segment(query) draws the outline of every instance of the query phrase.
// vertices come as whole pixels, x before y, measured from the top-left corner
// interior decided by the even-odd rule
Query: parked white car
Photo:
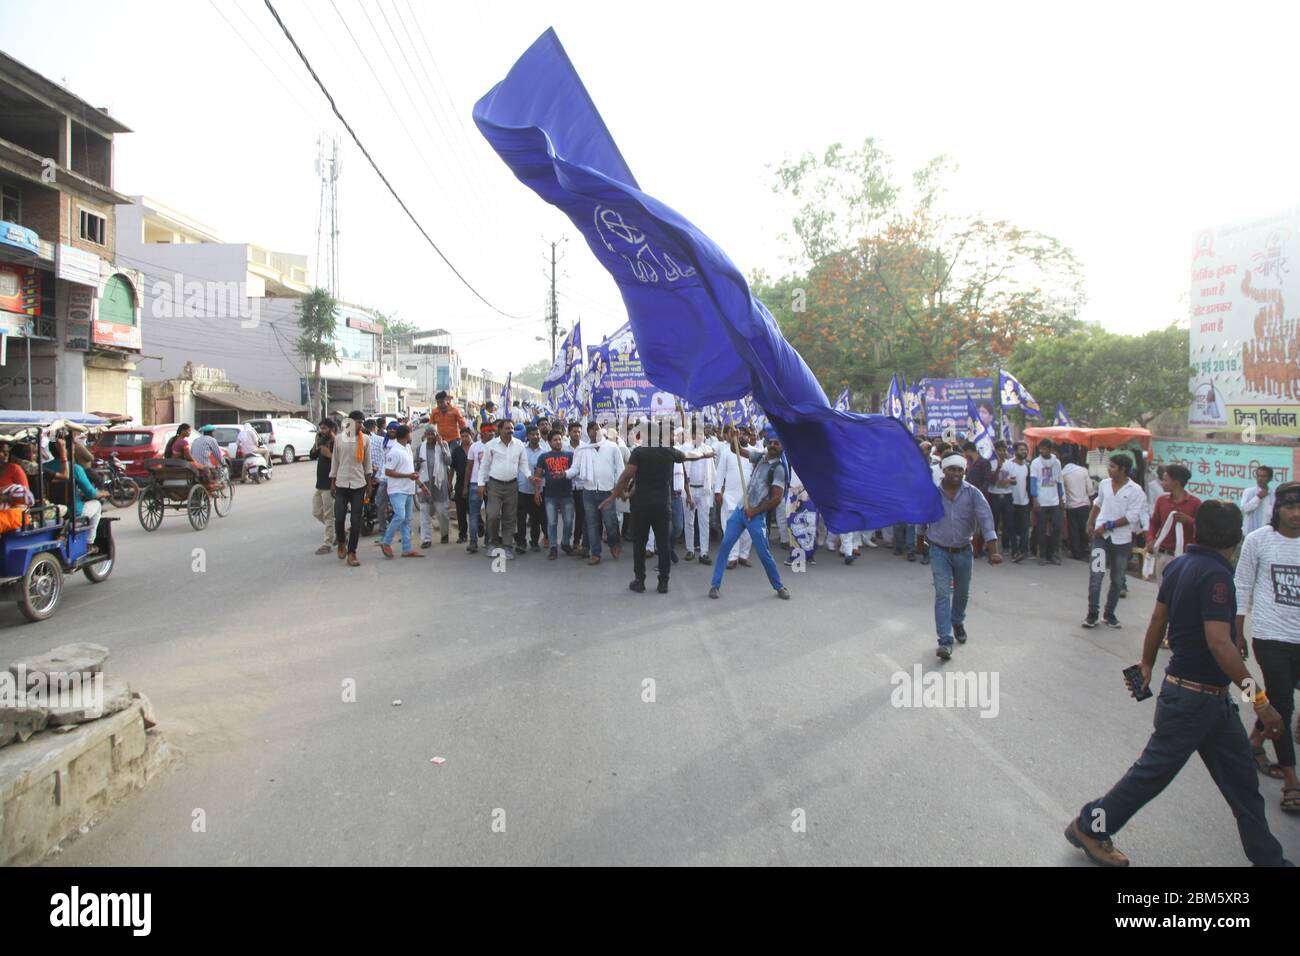
[[[299,418],[249,419],[248,424],[258,433],[262,443],[268,447],[273,457],[279,457],[287,466],[299,458],[308,457],[314,448],[318,428],[308,420]]]

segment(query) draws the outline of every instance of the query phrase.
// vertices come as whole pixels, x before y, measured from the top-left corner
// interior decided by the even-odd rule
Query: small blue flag
[[[1002,408],[1015,407],[1022,407],[1027,415],[1037,416],[1041,414],[1038,403],[1024,386],[1010,373],[999,369],[999,381],[1000,403]]]
[[[1074,423],[1068,415],[1062,403],[1058,402],[1054,424],[1055,426],[1068,427],[1074,427]]]

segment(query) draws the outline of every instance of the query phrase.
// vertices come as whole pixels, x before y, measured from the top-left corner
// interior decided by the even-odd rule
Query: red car
[[[167,441],[178,431],[179,423],[158,425],[112,428],[103,432],[91,449],[96,458],[106,459],[115,452],[125,468],[126,475],[135,478],[145,477],[148,473],[143,464],[149,459],[163,457]]]

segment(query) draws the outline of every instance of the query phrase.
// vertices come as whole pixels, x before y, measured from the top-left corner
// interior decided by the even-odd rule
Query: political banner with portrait
[[[629,324],[625,324],[598,345],[587,347],[589,365],[599,351],[602,355],[603,373],[592,390],[592,414],[598,420],[628,417],[669,415],[675,411],[677,400],[673,394],[656,387],[647,377]]]
[[[1190,286],[1190,363],[1194,370],[1188,421],[1193,428],[1300,437],[1300,277],[1292,263],[1300,253],[1300,209],[1292,209],[1254,220],[1206,230],[1197,235],[1191,251]]]
[[[926,430],[930,436],[942,436],[947,429],[954,429],[958,434],[965,435],[970,429],[970,402],[974,403],[986,429],[995,430],[996,410],[994,395],[994,384],[992,378],[927,379],[920,382],[926,415]]]

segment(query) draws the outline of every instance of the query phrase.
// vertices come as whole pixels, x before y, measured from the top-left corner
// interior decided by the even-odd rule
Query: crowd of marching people
[[[1109,836],[1167,784],[1197,748],[1217,761],[1216,781],[1238,816],[1247,853],[1256,863],[1281,861],[1280,849],[1263,822],[1259,793],[1240,768],[1282,781],[1282,810],[1300,812],[1293,730],[1293,689],[1300,680],[1300,482],[1272,487],[1273,471],[1262,465],[1239,502],[1202,501],[1185,489],[1192,475],[1181,463],[1160,467],[1140,486],[1146,463],[1133,453],[1112,454],[1100,482],[1091,478],[1082,448],[998,441],[987,460],[973,443],[916,439],[917,454],[929,467],[942,504],[942,516],[926,524],[830,532],[772,429],[704,423],[681,416],[622,424],[496,414],[491,402],[469,420],[444,392],[426,418],[408,423],[360,414],[320,422],[313,512],[324,528],[318,551],[358,566],[361,529],[373,522],[380,556],[422,559],[433,544],[450,545],[453,514],[459,544],[505,562],[532,553],[599,564],[632,546],[632,591],[645,592],[648,560],[656,559],[659,593],[667,593],[672,566],[685,561],[711,567],[709,598],[720,599],[725,572],[759,562],[777,598],[790,599],[780,567],[806,571],[831,554],[851,566],[865,549],[892,547],[895,556],[931,567],[938,657],[945,662],[968,638],[965,619],[975,558],[1059,567],[1064,557],[1089,563],[1084,628],[1121,627],[1118,612],[1134,550],[1159,588],[1140,664],[1146,681],[1159,648],[1172,652],[1160,700],[1191,693],[1179,714],[1157,708],[1157,734],[1126,777],[1072,821],[1065,836],[1099,865],[1127,865]],[[1201,705],[1206,699],[1224,699],[1229,682],[1251,687],[1244,627],[1248,614],[1266,691],[1253,694],[1258,719],[1248,740],[1239,723]],[[1089,824],[1098,808],[1110,815],[1106,829]],[[1223,649],[1209,641],[1216,623],[1222,622]],[[1263,743],[1273,743],[1278,762],[1269,764]]]

